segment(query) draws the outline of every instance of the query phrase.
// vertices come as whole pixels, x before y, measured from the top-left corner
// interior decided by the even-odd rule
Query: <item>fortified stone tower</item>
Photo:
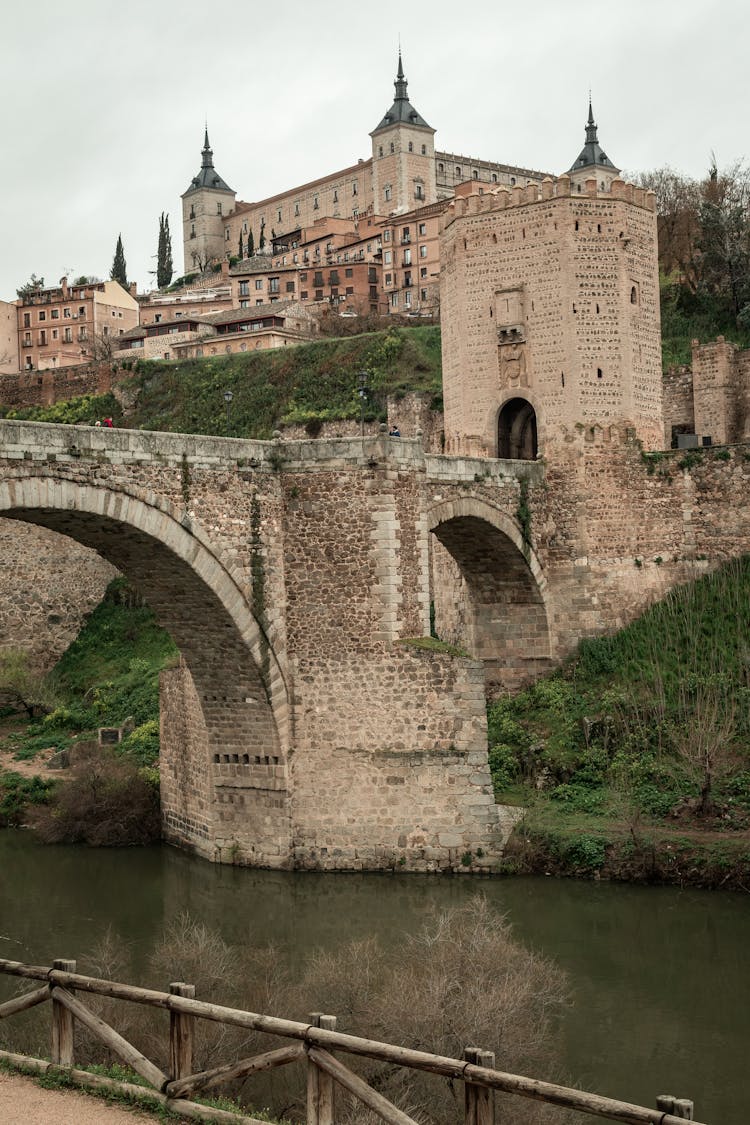
[[[603,192],[598,169],[585,180],[581,193],[568,174],[526,187],[458,196],[445,213],[441,238],[441,304],[446,452],[517,458],[564,458],[563,444],[598,427],[629,434],[651,449],[663,446],[661,359],[655,195],[614,177]],[[467,184],[466,191],[479,192],[478,185]]]
[[[409,211],[416,207],[435,202],[437,198],[434,141],[434,131],[409,102],[400,51],[395,84],[395,98],[392,106],[372,133],[373,204],[375,213],[380,214]]]
[[[185,273],[205,268],[209,263],[225,257],[225,219],[234,209],[236,194],[217,173],[213,164],[213,154],[206,129],[200,170],[182,197],[184,253],[184,269]]]

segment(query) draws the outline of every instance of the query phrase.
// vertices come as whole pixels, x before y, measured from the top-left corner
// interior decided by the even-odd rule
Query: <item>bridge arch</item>
[[[56,477],[31,475],[0,480],[0,516],[48,528],[93,549],[133,581],[160,622],[171,634],[181,654],[181,668],[165,676],[162,686],[169,698],[166,708],[162,699],[162,805],[165,836],[212,859],[222,858],[222,848],[232,849],[248,862],[267,863],[265,838],[274,839],[276,864],[283,865],[278,837],[289,834],[289,814],[284,775],[289,734],[289,694],[279,659],[248,601],[240,579],[216,552],[202,528],[176,511],[164,498]]]
[[[487,691],[491,694],[511,690],[531,680],[549,667],[551,657],[546,578],[535,552],[524,541],[520,528],[510,516],[487,502],[468,496],[438,503],[428,514],[428,526],[432,536],[432,581],[436,631],[441,638],[460,646],[485,663]]]

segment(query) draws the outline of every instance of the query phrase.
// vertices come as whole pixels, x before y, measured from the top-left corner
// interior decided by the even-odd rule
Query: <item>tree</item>
[[[172,250],[168,216],[163,212],[160,217],[157,258],[157,285],[160,290],[170,284],[173,272]]]
[[[110,272],[110,278],[118,282],[125,288],[127,288],[127,268],[121,236],[119,233],[112,266]]]
[[[241,261],[244,255],[244,251],[243,242],[242,232],[240,230],[238,245],[238,256]]]
[[[254,236],[251,228],[248,235],[247,254],[248,258],[254,257]]]
[[[266,241],[265,234],[265,226],[264,222],[261,222],[259,244],[259,250],[262,252],[265,246]]]
[[[701,186],[700,226],[701,230],[698,246],[700,258],[700,291],[717,301],[737,323],[750,303],[750,169],[738,162],[720,173],[714,158],[707,178]]]
[[[22,299],[44,288],[44,277],[38,278],[36,274],[32,273],[30,280],[16,290],[18,297]]]

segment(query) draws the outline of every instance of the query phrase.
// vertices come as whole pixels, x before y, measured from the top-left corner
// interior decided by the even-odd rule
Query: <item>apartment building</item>
[[[115,281],[91,281],[69,285],[67,277],[62,277],[59,286],[34,290],[18,300],[15,305],[18,370],[43,370],[77,365],[110,353],[115,341],[139,323],[139,307],[134,295]]]

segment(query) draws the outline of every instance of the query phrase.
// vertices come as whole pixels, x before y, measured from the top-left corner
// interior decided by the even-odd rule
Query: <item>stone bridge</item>
[[[350,869],[482,869],[495,864],[512,819],[493,799],[487,761],[485,695],[531,679],[566,654],[580,637],[616,628],[669,588],[721,560],[748,551],[748,463],[742,447],[709,452],[687,467],[669,454],[646,458],[626,433],[576,429],[545,463],[427,455],[417,439],[370,438],[320,441],[267,442],[0,421],[0,516],[52,529],[98,552],[137,586],[181,651],[180,664],[162,678],[162,804],[166,838],[213,860],[268,866]],[[411,642],[430,635],[431,610],[438,634],[454,646],[421,647]]]

